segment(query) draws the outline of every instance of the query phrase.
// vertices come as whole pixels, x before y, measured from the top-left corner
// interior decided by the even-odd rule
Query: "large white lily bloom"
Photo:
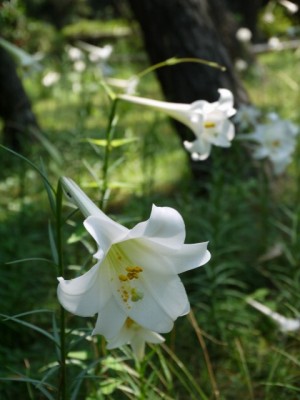
[[[257,143],[252,156],[257,159],[269,158],[273,165],[275,174],[281,174],[292,160],[292,155],[296,146],[296,136],[298,132],[297,127],[289,121],[279,119],[275,119],[265,124],[259,124],[255,132],[242,136],[245,138],[253,140]]]
[[[170,331],[177,317],[187,314],[190,308],[189,302],[183,285],[177,274],[199,267],[209,261],[211,255],[207,249],[207,243],[184,244],[185,236],[185,227],[181,215],[174,209],[167,207],[157,207],[153,205],[152,211],[149,219],[138,224],[132,229],[127,229],[104,214],[85,194],[73,181],[67,178],[62,178],[62,184],[66,192],[87,218],[84,222],[84,226],[98,244],[98,250],[94,255],[98,262],[84,275],[71,280],[66,280],[62,277],[58,278],[58,298],[63,307],[74,314],[87,317],[99,314],[93,334],[101,334],[111,341],[118,334],[128,317],[142,327],[151,331],[163,333]]]
[[[228,89],[219,89],[220,97],[218,101],[212,103],[202,100],[196,101],[190,104],[173,103],[160,101],[144,98],[127,95],[119,95],[119,98],[129,102],[149,107],[161,111],[190,128],[196,136],[196,140],[192,142],[185,141],[184,146],[191,154],[194,160],[206,160],[210,154],[212,145],[223,147],[230,147],[231,142],[235,135],[235,131],[233,123],[229,119],[237,112],[233,107],[233,95]]]
[[[158,344],[164,342],[165,340],[162,336],[157,333],[144,328],[137,324],[128,317],[121,329],[115,337],[108,339],[107,348],[110,349],[118,348],[124,345],[130,345],[138,360],[142,360],[144,356],[145,350],[145,343],[151,343]]]

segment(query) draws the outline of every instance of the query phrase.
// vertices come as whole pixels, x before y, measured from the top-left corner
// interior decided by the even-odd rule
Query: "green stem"
[[[105,148],[103,164],[102,169],[102,183],[101,196],[99,204],[99,209],[104,210],[107,200],[106,198],[108,186],[108,177],[109,161],[111,150],[111,142],[113,135],[115,124],[116,110],[118,98],[113,98],[112,105],[109,118],[108,125],[106,133],[106,140],[107,142]]]
[[[61,305],[60,310],[60,361],[60,380],[58,390],[58,400],[67,400],[66,391],[66,362],[65,329],[65,310]],[[61,233],[62,225],[62,197],[63,193],[62,188],[60,180],[57,187],[56,200],[56,242],[58,258],[58,268],[59,276],[64,276],[63,252],[62,249],[62,231]]]
[[[183,58],[178,58],[175,57],[171,58],[151,66],[136,75],[139,79],[140,78],[151,72],[155,71],[155,70],[163,67],[170,66],[182,63],[196,63],[206,65],[210,67],[220,69],[221,71],[225,71],[226,69],[225,67],[217,63],[210,61],[198,58],[189,57]]]

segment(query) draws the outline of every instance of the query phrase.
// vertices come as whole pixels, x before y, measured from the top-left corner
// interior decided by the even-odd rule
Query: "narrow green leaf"
[[[55,196],[48,183],[49,182],[48,179],[47,180],[43,180],[44,184],[48,197],[48,198],[52,212],[55,214],[56,205],[55,202]],[[42,160],[42,158],[40,161],[41,165],[41,169],[43,173],[43,175],[47,177],[48,178],[47,174],[46,169]]]
[[[56,265],[58,265],[58,254],[56,245],[52,228],[51,223],[49,220],[48,227],[48,232],[50,244],[51,251],[53,259]]]
[[[18,378],[1,378],[0,376],[0,381],[11,381],[16,382],[29,383],[33,385],[47,397],[47,399],[51,400],[55,400],[55,399],[44,386],[46,386],[54,391],[56,388],[48,383],[33,379],[27,377],[23,377],[21,376]]]
[[[52,192],[55,193],[55,191],[54,189],[48,180],[47,176],[45,176],[41,170],[33,163],[28,159],[20,154],[7,147],[0,144],[0,148],[1,148],[17,157],[21,159],[27,163],[35,170],[39,173],[39,174],[47,183]]]
[[[13,316],[8,316],[4,314],[0,314],[0,316],[4,318],[3,322],[10,321],[16,322],[17,323],[21,325],[29,328],[33,330],[38,332],[52,341],[57,345],[59,346],[59,343],[57,343],[54,337],[46,331],[43,329],[35,325],[25,321],[21,320],[20,319]]]
[[[42,145],[52,158],[58,165],[62,165],[62,157],[60,153],[56,147],[50,142],[42,132],[35,128],[31,128],[31,132],[37,139]]]
[[[109,144],[112,148],[115,148],[120,147],[129,143],[130,143],[134,142],[138,140],[138,138],[123,138],[119,139],[114,139],[109,141],[105,139],[86,139],[88,142],[94,144],[98,146],[105,147]]]
[[[21,263],[26,262],[30,262],[34,261],[45,262],[52,264],[53,264],[53,260],[51,260],[44,258],[36,258],[32,257],[34,258],[27,258],[11,261],[10,262],[6,262],[6,265]]]

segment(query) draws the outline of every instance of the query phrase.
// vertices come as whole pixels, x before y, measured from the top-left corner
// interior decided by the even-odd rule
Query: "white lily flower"
[[[132,76],[132,77],[128,79],[108,78],[107,77],[106,82],[110,85],[119,89],[122,89],[123,92],[129,95],[134,95],[136,92],[137,87],[139,83],[139,79],[138,76]]]
[[[231,142],[235,135],[235,131],[233,123],[228,119],[237,112],[233,107],[233,95],[228,89],[219,89],[220,97],[218,101],[212,103],[202,100],[196,101],[190,104],[174,103],[160,101],[144,98],[127,95],[119,95],[119,98],[129,102],[150,107],[163,112],[185,125],[193,131],[197,139],[192,142],[185,141],[184,146],[191,154],[193,160],[203,160],[207,159],[211,151],[211,146],[214,145],[222,147],[230,147]]]
[[[74,61],[73,67],[76,72],[83,72],[86,68],[86,63],[82,60],[78,60]]]
[[[292,161],[292,153],[294,152],[296,145],[296,137],[298,130],[296,126],[289,121],[277,119],[271,119],[269,123],[263,124],[259,124],[255,132],[244,136],[245,138],[256,141],[257,143],[252,156],[257,159],[269,158],[273,165],[275,174],[281,174],[289,163]]]
[[[237,30],[236,35],[237,40],[238,40],[243,43],[248,43],[250,42],[252,38],[252,34],[251,30],[250,30],[246,27],[241,27]]]
[[[75,61],[81,60],[85,57],[84,56],[82,52],[79,48],[71,46],[68,46],[67,51],[68,57],[69,55],[70,60]]]
[[[138,224],[132,229],[128,229],[114,221],[104,214],[85,194],[73,181],[67,178],[62,178],[62,185],[69,196],[88,218],[84,222],[84,226],[98,244],[98,251],[93,255],[98,261],[90,270],[83,275],[71,280],[65,280],[59,277],[58,294],[59,300],[63,307],[74,314],[87,317],[99,314],[93,334],[101,334],[109,339],[113,338],[121,329],[128,317],[139,325],[151,331],[163,333],[170,331],[177,317],[187,314],[190,308],[189,302],[183,285],[177,274],[199,267],[209,261],[211,255],[207,249],[207,242],[194,244],[184,244],[185,236],[185,227],[181,215],[174,209],[167,207],[157,207],[153,205],[152,211],[149,219]]]
[[[59,81],[60,77],[60,74],[54,71],[50,71],[42,78],[42,82],[43,86],[47,87],[51,87],[52,86]]]
[[[300,330],[300,319],[287,318],[280,314],[270,309],[270,308],[263,304],[255,300],[250,298],[251,299],[247,299],[247,303],[270,318],[276,323],[279,329],[283,332],[291,332]]]
[[[107,61],[108,59],[111,55],[113,51],[113,46],[109,44],[106,45],[102,47],[97,46],[84,42],[81,41],[77,43],[82,49],[88,52],[90,61],[93,62],[97,63],[98,62]]]
[[[234,117],[234,121],[238,124],[240,130],[245,131],[249,129],[249,128],[253,128],[257,123],[259,117],[260,117],[261,113],[256,107],[249,105],[241,105],[236,114]]]
[[[145,350],[145,342],[149,343],[158,344],[164,342],[165,340],[162,336],[155,332],[142,327],[129,318],[127,318],[124,324],[118,334],[114,337],[110,339],[107,339],[107,348],[110,349],[118,348],[124,345],[131,345],[132,349],[138,360],[142,360],[144,358]]]
[[[288,11],[289,13],[294,14],[298,12],[299,8],[299,6],[293,2],[286,0],[279,0],[280,4],[285,7]]]

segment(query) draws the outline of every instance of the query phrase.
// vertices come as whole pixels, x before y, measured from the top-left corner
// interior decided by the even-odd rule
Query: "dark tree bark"
[[[38,125],[35,117],[32,111],[30,102],[22,85],[22,83],[17,74],[14,62],[6,50],[0,47],[0,116],[4,122],[3,134],[4,136],[4,144],[13,149],[20,151],[26,135],[30,134],[33,129],[37,129]]]
[[[229,27],[230,23],[228,14],[222,0],[128,0],[133,12],[141,27],[144,36],[145,46],[152,64],[157,63],[172,57],[194,57],[216,62],[226,67],[225,72],[203,65],[189,63],[181,64],[168,68],[162,68],[156,71],[167,100],[177,102],[191,102],[201,98],[212,102],[218,98],[218,88],[228,88],[233,92],[237,105],[248,101],[247,95],[235,73],[228,51],[225,46],[224,41],[230,41]]]
[[[230,11],[238,16],[239,21],[239,25],[246,27],[251,31],[253,36],[252,38],[255,43],[259,37],[259,32],[257,32],[257,20],[259,12],[263,6],[267,4],[268,0],[226,0],[226,3]]]
[[[247,94],[234,70],[232,59],[228,48],[235,48],[232,25],[233,21],[226,9],[224,0],[128,0],[134,15],[140,25],[144,38],[145,47],[152,64],[156,64],[169,58],[174,57],[183,58],[187,57],[200,58],[215,62],[227,68],[225,72],[203,65],[191,63],[184,63],[173,66],[158,69],[157,74],[165,97],[168,101],[190,103],[196,100],[203,99],[213,102],[219,98],[218,89],[223,88],[230,89],[234,95],[236,106],[249,102]],[[191,162],[192,171],[197,178],[203,177],[203,170],[207,171],[209,162]],[[192,134],[180,124],[173,121],[182,140],[192,140]]]

